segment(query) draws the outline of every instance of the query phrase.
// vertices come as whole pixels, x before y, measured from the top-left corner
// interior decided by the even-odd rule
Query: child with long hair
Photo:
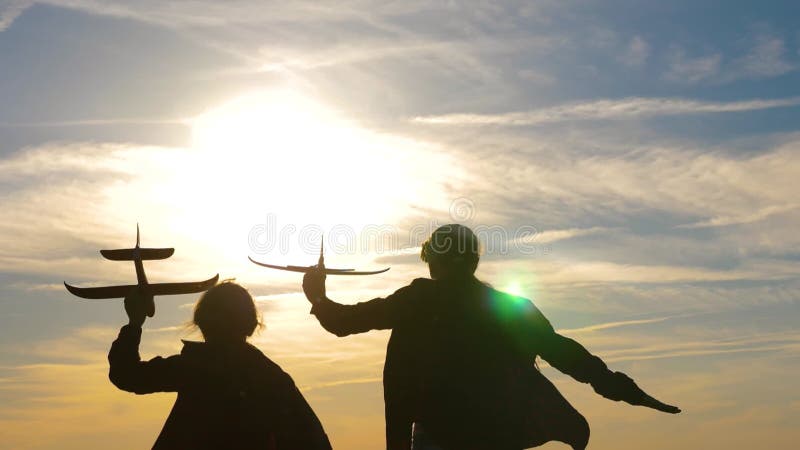
[[[181,354],[141,361],[138,350],[145,316],[145,294],[136,289],[126,296],[124,304],[130,322],[122,328],[109,353],[110,379],[114,385],[123,390],[140,394],[159,392],[178,392],[177,399],[154,445],[154,449],[258,449],[281,450],[293,449],[330,450],[331,446],[320,422],[288,374],[246,340],[261,324],[255,303],[249,292],[238,284],[228,281],[216,285],[201,296],[195,307],[193,321],[204,337],[204,342],[185,342]]]

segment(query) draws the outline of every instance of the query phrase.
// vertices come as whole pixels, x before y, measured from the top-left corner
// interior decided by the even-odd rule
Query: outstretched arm
[[[607,365],[598,357],[591,354],[581,345],[573,340],[553,332],[544,339],[541,356],[555,368],[584,383],[590,383],[597,393],[609,399],[617,401],[624,401],[631,404],[644,406],[668,413],[680,413],[679,408],[660,402],[642,390],[632,379],[622,372],[614,372],[608,369]]]
[[[129,323],[121,328],[117,339],[113,342],[108,356],[110,368],[109,373],[109,379],[119,389],[140,394],[159,392],[177,391],[180,366],[180,356],[176,355],[166,358],[156,357],[149,361],[141,361],[138,349],[140,343],[143,323],[145,319],[144,294],[135,289],[125,299],[125,308],[129,318]]]
[[[386,298],[377,298],[372,300],[351,305],[339,304],[325,297],[312,307],[311,313],[315,315],[323,327],[328,331],[340,337],[352,334],[361,333],[376,329],[392,329],[391,307]]]
[[[680,412],[680,408],[660,402],[645,392],[626,374],[609,370],[606,364],[598,357],[592,354],[578,342],[556,333],[545,317],[533,307],[528,316],[529,326],[536,330],[534,339],[539,355],[556,369],[571,376],[575,379],[584,383],[589,383],[597,393],[609,399],[652,408],[663,412],[675,414]]]
[[[315,315],[323,327],[328,331],[340,337],[376,329],[391,329],[403,312],[404,299],[410,292],[410,286],[402,288],[393,294],[385,298],[377,298],[352,305],[346,305],[335,302],[327,297],[325,287],[325,273],[320,271],[308,271],[304,277],[303,282],[304,293],[312,304],[311,313]]]

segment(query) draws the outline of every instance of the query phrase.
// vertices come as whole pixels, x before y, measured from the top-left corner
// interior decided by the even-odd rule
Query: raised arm
[[[590,384],[596,392],[606,398],[617,401],[624,401],[630,404],[644,406],[668,413],[680,413],[679,408],[660,402],[643,391],[634,381],[624,373],[611,371],[600,358],[592,354],[578,342],[557,333],[540,311],[534,307],[527,316],[528,326],[535,331],[532,337],[537,353],[546,361],[555,368],[581,382]]]
[[[386,298],[378,298],[352,305],[339,304],[327,298],[322,299],[312,307],[311,311],[326,330],[340,337],[365,332],[376,329],[392,329],[391,306]]]
[[[402,288],[386,298],[377,298],[352,305],[346,305],[335,302],[327,297],[325,289],[325,274],[318,271],[310,271],[304,276],[303,283],[304,292],[312,305],[311,313],[315,315],[323,327],[328,331],[340,337],[377,329],[391,329],[407,310],[407,299],[411,294],[413,284]]]
[[[125,297],[125,308],[129,318],[129,323],[121,328],[117,339],[113,342],[108,356],[110,368],[109,373],[109,379],[119,389],[140,394],[177,391],[180,377],[180,355],[175,355],[167,358],[157,357],[147,361],[141,361],[138,349],[140,343],[145,314],[143,306],[147,303],[141,300],[143,295],[137,289]]]

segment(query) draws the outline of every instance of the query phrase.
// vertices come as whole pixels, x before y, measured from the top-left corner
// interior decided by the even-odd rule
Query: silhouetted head
[[[261,325],[255,303],[249,292],[243,287],[231,281],[224,281],[205,292],[200,298],[195,306],[193,320],[194,324],[199,327],[206,341],[218,341],[243,340],[252,335],[256,328]]]
[[[479,240],[472,230],[465,226],[457,224],[448,224],[437,228],[422,246],[421,259],[428,263],[431,278],[436,279],[465,278],[473,275],[477,267],[479,259]]]

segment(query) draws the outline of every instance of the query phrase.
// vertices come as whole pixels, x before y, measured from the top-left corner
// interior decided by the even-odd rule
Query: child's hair
[[[253,298],[249,292],[243,287],[230,280],[224,280],[204,293],[200,298],[195,306],[193,317],[193,324],[200,328],[204,338],[245,338],[252,335],[256,328],[263,327]]]

